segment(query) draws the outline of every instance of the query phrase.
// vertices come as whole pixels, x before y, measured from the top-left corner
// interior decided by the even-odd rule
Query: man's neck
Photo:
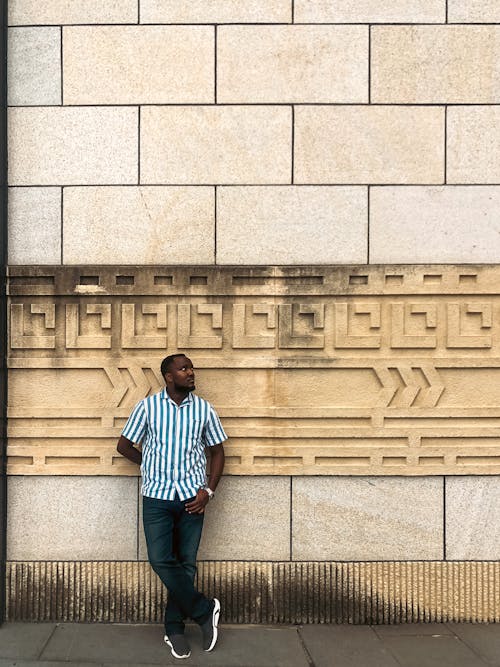
[[[174,388],[176,387],[167,387],[167,392],[169,397],[178,405],[180,405],[188,395],[190,392],[186,391],[186,392],[179,391]]]

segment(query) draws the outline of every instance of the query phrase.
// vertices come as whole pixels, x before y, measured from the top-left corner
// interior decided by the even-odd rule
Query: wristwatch
[[[209,485],[205,485],[203,488],[207,493],[209,497],[209,500],[213,499],[215,495],[214,491],[207,486]]]

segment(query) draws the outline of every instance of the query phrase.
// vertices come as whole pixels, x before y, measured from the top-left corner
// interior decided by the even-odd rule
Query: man
[[[204,650],[211,651],[217,641],[220,604],[216,598],[209,599],[195,589],[196,557],[201,536],[205,507],[213,496],[223,471],[224,463],[223,443],[227,438],[216,412],[208,402],[192,393],[195,388],[195,376],[192,362],[182,353],[166,356],[161,365],[161,373],[167,386],[158,393],[144,399],[137,404],[124,427],[117,448],[122,455],[141,466],[143,505],[143,519],[149,562],[168,590],[168,600],[165,611],[165,640],[175,658],[188,658],[191,651],[184,635],[184,619],[191,618],[201,626]],[[211,457],[209,478],[207,483],[205,449],[209,449]],[[134,446],[142,443],[142,452]]]

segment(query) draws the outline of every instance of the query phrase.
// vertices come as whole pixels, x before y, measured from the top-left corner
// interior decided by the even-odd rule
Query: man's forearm
[[[215,491],[223,472],[225,460],[224,448],[222,444],[220,444],[210,448],[210,473],[208,481],[208,485],[212,491]]]
[[[126,458],[134,463],[140,465],[142,461],[142,454],[140,450],[136,448],[132,442],[123,436],[120,436],[117,446],[117,451]]]

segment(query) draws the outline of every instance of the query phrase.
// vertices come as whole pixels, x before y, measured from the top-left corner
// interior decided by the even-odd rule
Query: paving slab
[[[141,664],[178,664],[163,641],[163,627],[159,625],[130,625],[62,624],[57,626],[41,657],[44,661],[59,661],[102,663],[111,665],[118,664],[130,664],[136,667]],[[191,667],[264,667],[309,667],[309,662],[296,628],[290,627],[248,626],[221,626],[219,642],[215,651],[206,654],[201,647],[201,633],[195,625],[188,625],[185,633],[193,651],[189,663]]]
[[[35,659],[39,657],[44,647],[55,630],[57,624],[41,623],[43,624],[20,623],[7,623],[0,627],[0,658],[31,659]]]
[[[315,667],[362,667],[399,667],[399,664],[389,652],[383,643],[369,626],[328,625],[322,626],[313,625],[300,628],[299,633],[313,662]]]
[[[186,663],[181,663],[180,660],[175,660],[172,658],[168,659],[168,658],[161,663],[169,665],[173,664],[177,665],[186,664],[186,667],[197,667],[197,665],[193,663],[191,657]],[[157,667],[159,663],[120,663],[120,667]],[[100,663],[99,667],[116,667],[117,663],[115,662],[105,662],[101,664]],[[91,667],[97,667],[97,663],[93,663]],[[62,667],[60,662],[57,667]],[[73,663],[71,663],[71,667],[73,667]]]
[[[450,630],[455,634],[488,664],[494,667],[500,667],[500,624],[481,624],[447,623]]]
[[[170,657],[162,661],[162,664],[169,665],[180,665],[184,664],[188,667],[198,667],[198,663],[194,662],[193,661],[192,655],[188,660],[181,662],[181,660],[176,660]],[[158,663],[137,663],[119,663],[121,667],[158,667]],[[115,662],[104,662],[98,666],[97,663],[93,663],[92,667],[116,667],[117,663]],[[62,667],[61,663],[57,663],[58,667]],[[73,667],[74,662],[69,664]]]
[[[191,640],[192,654],[190,661],[190,667],[195,664],[201,667],[263,667],[310,667],[309,659],[303,648],[297,629],[293,627],[249,626],[233,626],[229,629],[222,626],[220,638],[217,644],[217,648],[211,653],[204,653],[201,648],[201,641],[198,628],[193,628],[196,636]]]
[[[485,667],[486,663],[481,659],[457,637],[451,636],[434,637],[430,636],[405,636],[397,637],[384,637],[384,644],[395,657],[401,667]]]
[[[157,663],[166,662],[169,655],[168,649],[163,643],[163,628],[157,625],[94,624],[73,624],[69,623],[58,625],[40,657],[44,661],[99,662],[128,662]]]
[[[68,667],[98,667],[98,663],[87,663],[75,662],[67,663],[59,661],[28,661],[13,659],[0,659],[0,667],[64,667],[65,664]]]
[[[450,636],[454,634],[452,629],[446,623],[400,623],[402,624],[384,625],[377,625],[371,626],[378,637],[382,638],[394,636],[441,636],[445,635]]]

